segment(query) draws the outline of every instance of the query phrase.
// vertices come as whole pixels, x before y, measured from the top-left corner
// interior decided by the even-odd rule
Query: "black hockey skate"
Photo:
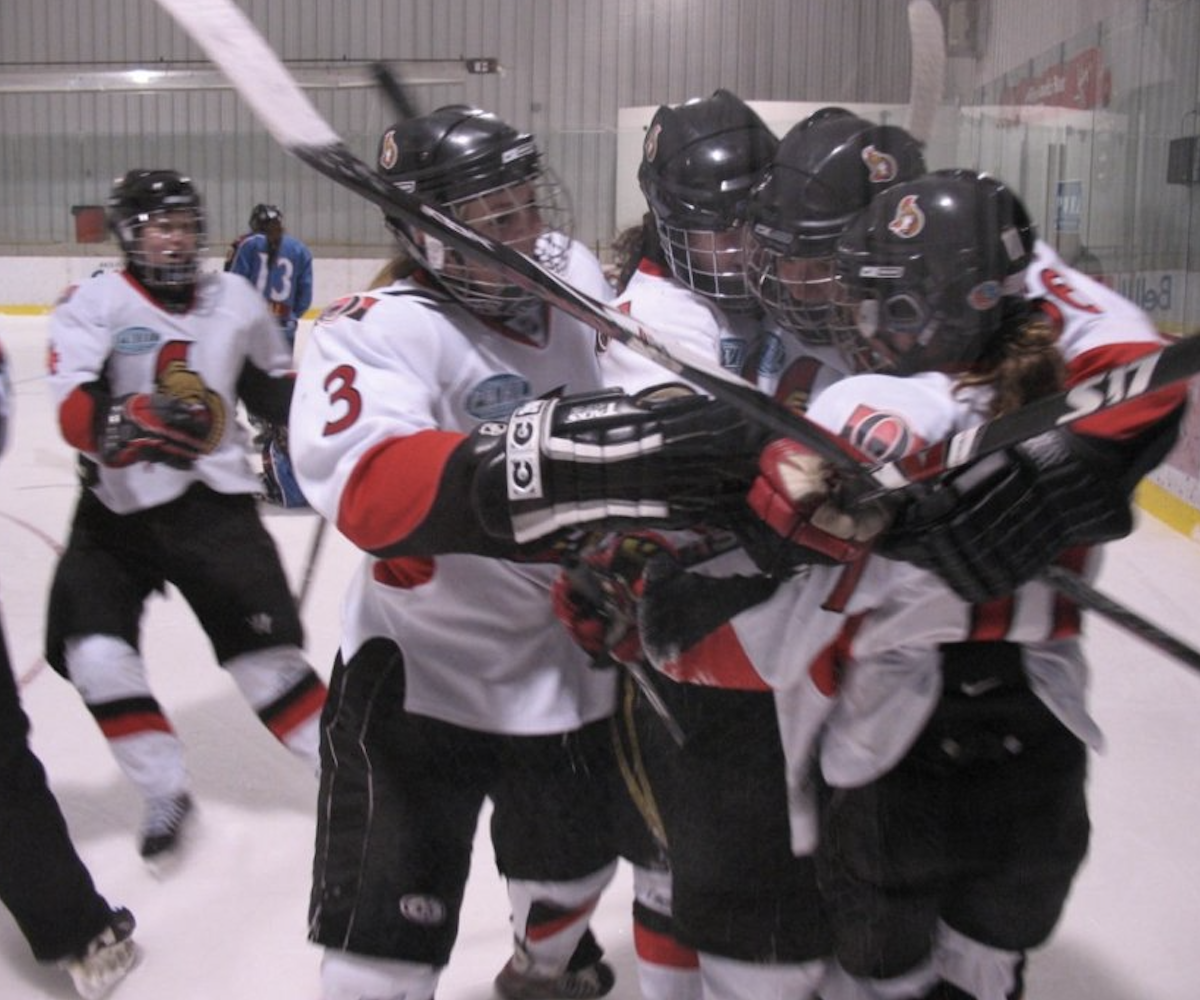
[[[568,966],[567,970],[557,976],[542,976],[533,972],[531,959],[519,942],[515,946],[514,953],[493,982],[498,992],[506,1000],[584,1000],[605,996],[613,987],[616,978],[610,966],[600,959],[601,949],[589,930]]]
[[[149,862],[174,850],[178,845],[184,824],[193,807],[192,799],[186,791],[176,795],[151,799],[147,801],[145,815],[141,831],[140,855]]]

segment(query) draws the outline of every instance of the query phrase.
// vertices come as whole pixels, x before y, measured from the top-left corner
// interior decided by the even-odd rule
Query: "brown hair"
[[[1012,324],[1012,333],[1001,337],[995,347],[974,370],[962,376],[957,383],[959,387],[990,385],[995,390],[991,405],[991,417],[1010,412],[1028,403],[1062,389],[1065,383],[1066,367],[1057,345],[1058,330],[1048,317],[1040,311],[1032,311],[1023,315]]]
[[[402,249],[395,256],[382,266],[372,279],[368,286],[370,288],[379,288],[393,283],[409,276],[420,267],[418,263]]]
[[[611,279],[618,293],[622,292],[643,259],[648,259],[665,266],[666,260],[659,241],[656,222],[652,213],[646,211],[640,223],[626,228],[617,235],[611,245],[612,268]]]

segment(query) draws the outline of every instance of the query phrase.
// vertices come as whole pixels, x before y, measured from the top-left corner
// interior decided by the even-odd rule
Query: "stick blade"
[[[316,109],[243,11],[231,0],[155,0],[159,5],[225,75],[274,138],[289,151],[301,146],[326,146],[340,143],[340,139]]]

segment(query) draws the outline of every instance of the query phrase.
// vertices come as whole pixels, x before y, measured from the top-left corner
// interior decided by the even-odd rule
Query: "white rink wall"
[[[49,309],[65,288],[99,271],[117,268],[122,264],[114,244],[111,254],[79,257],[55,256],[21,256],[0,258],[0,312],[36,314]],[[347,293],[364,289],[386,261],[382,258],[334,258],[321,256],[314,261],[314,284],[313,311],[318,312],[326,304]],[[223,256],[209,256],[206,267],[218,271],[223,266]]]

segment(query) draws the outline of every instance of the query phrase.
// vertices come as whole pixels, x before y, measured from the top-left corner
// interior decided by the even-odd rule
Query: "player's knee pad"
[[[941,977],[948,984],[964,991],[966,995],[977,1000],[1017,1000],[1023,993],[1024,952],[995,948],[968,937],[943,922],[938,927],[935,949],[935,961]]]
[[[930,991],[938,987],[939,977],[931,955],[927,960],[899,975],[883,979],[853,976],[848,973],[835,961],[829,961],[825,977],[820,984],[819,994],[822,1000],[912,1000],[929,997]]]
[[[825,977],[827,963],[823,960],[798,963],[749,962],[700,952],[700,973],[704,997],[726,1000],[814,1000]]]
[[[140,654],[125,641],[115,636],[98,634],[69,638],[65,644],[65,659],[68,676],[87,705],[94,705],[122,699],[151,697],[145,666]]]
[[[441,970],[431,965],[355,954],[347,952],[328,949],[324,952],[321,964],[321,1000],[432,1000]]]

